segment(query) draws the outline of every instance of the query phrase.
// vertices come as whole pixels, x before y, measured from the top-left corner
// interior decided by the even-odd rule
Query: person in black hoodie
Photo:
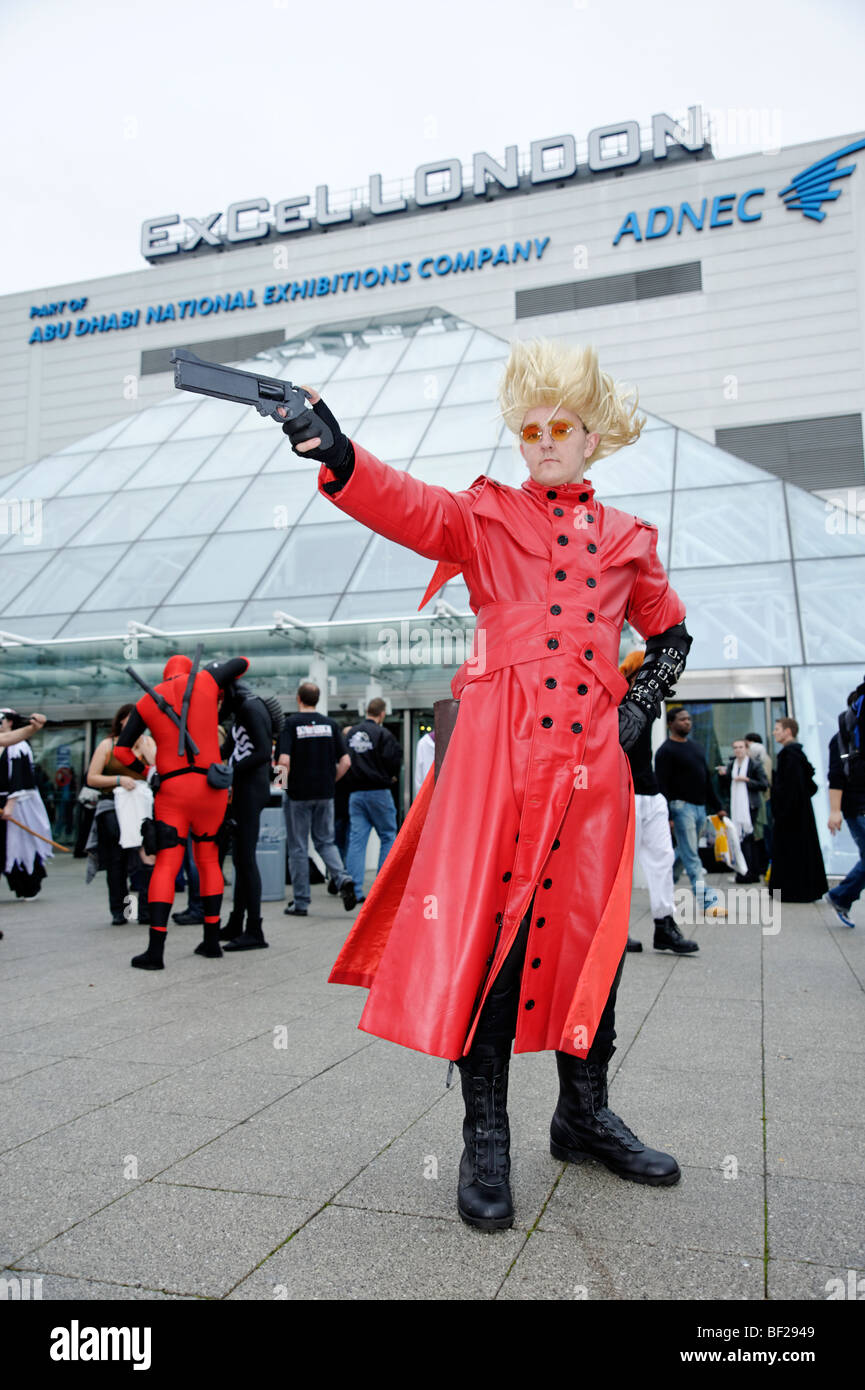
[[[772,813],[775,827],[769,889],[770,894],[779,896],[783,902],[812,902],[822,897],[828,888],[811,799],[817,790],[813,768],[798,741],[798,723],[794,718],[785,717],[776,720],[773,736],[780,746],[772,788]]]
[[[380,839],[379,871],[396,837],[397,829],[395,806],[390,788],[398,775],[403,755],[402,748],[394,737],[383,725],[386,709],[385,701],[378,697],[368,702],[367,717],[345,733],[351,761],[352,791],[349,798],[350,832],[345,869],[353,880],[357,903],[364,900],[363,885],[366,850],[370,832],[374,827]]]
[[[218,933],[226,951],[268,948],[263,933],[261,911],[261,879],[256,860],[261,814],[270,797],[271,771],[273,757],[274,715],[270,702],[254,695],[247,683],[238,680],[234,685],[230,708],[233,718],[229,762],[234,770],[229,815],[233,825],[233,858],[235,873],[233,907],[226,924]],[[223,703],[223,714],[229,711]]]

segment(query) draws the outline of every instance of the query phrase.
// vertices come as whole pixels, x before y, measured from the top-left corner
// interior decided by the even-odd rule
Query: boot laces
[[[635,1152],[643,1150],[645,1146],[629,1128],[619,1116],[605,1106],[597,1111],[595,1117],[597,1122],[610,1137],[620,1142],[625,1146]]]

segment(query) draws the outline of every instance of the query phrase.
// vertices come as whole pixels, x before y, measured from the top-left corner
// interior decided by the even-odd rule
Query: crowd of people
[[[635,856],[646,878],[654,927],[653,948],[694,955],[699,944],[686,938],[675,921],[674,886],[684,872],[706,921],[727,915],[705,874],[720,865],[711,846],[721,816],[734,846],[727,860],[738,884],[764,884],[784,902],[813,902],[825,895],[843,925],[854,927],[851,910],[865,887],[865,771],[857,750],[865,717],[865,682],[847,697],[849,733],[835,733],[829,743],[830,832],[835,836],[846,822],[860,857],[841,883],[829,891],[812,803],[817,787],[814,769],[798,740],[798,721],[781,716],[772,730],[778,749],[775,766],[757,731],[734,738],[728,762],[715,765],[719,797],[705,755],[692,737],[691,711],[676,705],[666,712],[667,737],[652,758],[650,725],[628,751],[635,798]],[[283,716],[274,697],[262,699],[236,678],[219,698],[218,749],[232,771],[232,791],[214,841],[219,870],[230,851],[236,878],[232,907],[217,936],[224,950],[265,949],[256,853],[261,815],[276,785],[285,790],[286,876],[294,894],[283,910],[289,917],[310,914],[310,842],[325,867],[327,887],[350,911],[364,902],[367,844],[373,828],[379,840],[378,873],[397,837],[397,788],[403,757],[402,747],[385,725],[386,701],[372,698],[361,721],[342,725],[317,709],[322,693],[313,681],[303,681],[296,692],[296,712]],[[126,703],[115,712],[109,734],[95,748],[84,781],[94,797],[87,820],[88,880],[104,869],[111,924],[150,924],[149,890],[156,857],[142,845],[142,826],[153,817],[154,795],[146,770],[157,765],[157,746],[146,725],[137,724],[132,763],[116,749],[136,706]],[[52,829],[29,739],[44,727],[46,717],[3,710],[0,726],[0,862],[17,901],[35,901],[53,853]],[[184,839],[174,887],[187,893],[186,907],[172,915],[178,925],[206,925],[194,831]],[[435,729],[420,737],[415,752],[413,794],[418,797],[435,758]],[[632,651],[619,668],[630,686],[643,661],[644,651]],[[642,943],[629,936],[627,950],[642,951]]]

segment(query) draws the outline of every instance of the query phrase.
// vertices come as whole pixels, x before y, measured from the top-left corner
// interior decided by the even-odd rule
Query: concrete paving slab
[[[740,959],[734,962],[717,963],[712,960],[711,947],[707,946],[699,968],[696,960],[691,962],[688,970],[677,970],[667,987],[676,995],[687,998],[700,999],[760,1000],[761,992],[759,979],[750,963]]]
[[[531,1234],[498,1293],[498,1300],[691,1300],[703,1298],[758,1301],[765,1297],[762,1259],[717,1255],[691,1249],[669,1250],[628,1240],[618,1243],[592,1235],[561,1235],[539,1230]]]
[[[514,1230],[485,1235],[458,1222],[399,1216],[328,1206],[231,1294],[230,1299],[262,1298],[368,1300],[457,1300],[492,1299],[526,1236]]]
[[[236,1062],[282,1073],[286,1069],[294,1074],[312,1077],[342,1061],[346,1057],[366,1049],[376,1041],[368,1034],[359,1032],[352,1023],[332,1018],[328,1012],[309,1019],[286,1020],[278,1014],[266,1030],[233,1049],[233,1055]]]
[[[66,1302],[139,1300],[144,1301],[196,1301],[194,1295],[169,1294],[140,1285],[134,1286],[102,1281],[68,1278],[51,1273],[45,1274],[38,1269],[19,1267],[0,1271],[0,1278],[17,1285],[17,1293],[10,1296],[36,1301],[62,1301]]]
[[[770,1117],[766,1127],[767,1155],[767,1172],[776,1177],[795,1177],[817,1179],[833,1182],[865,1184],[865,1124],[835,1124],[805,1125]]]
[[[0,1051],[0,1080],[7,1081],[51,1065],[56,1062],[62,1060],[62,1054],[24,1054]]]
[[[779,1259],[771,1259],[768,1263],[768,1297],[772,1300],[853,1301],[865,1298],[865,1269],[852,1270],[845,1267]],[[807,1317],[803,1320],[807,1326]]]
[[[92,1172],[122,1173],[128,1170],[140,1178],[149,1178],[189,1155],[232,1127],[232,1121],[201,1116],[169,1114],[145,1110],[137,1100],[126,1100],[92,1112],[28,1142],[16,1150],[16,1156],[41,1168],[54,1166],[69,1173]]]
[[[0,1207],[3,1213],[0,1229],[7,1262],[15,1263],[44,1243],[128,1192],[137,1185],[136,1181],[125,1179],[119,1167],[114,1172],[72,1173],[55,1168],[36,1167],[29,1161],[13,1154],[5,1158],[0,1168]]]
[[[764,1008],[764,1030],[767,1046],[781,1049],[786,1053],[802,1050],[803,1046],[829,1049],[836,1053],[835,1067],[842,1067],[844,1057],[855,1056],[860,1066],[865,1052],[865,1036],[863,1032],[863,1011],[861,999],[844,1003],[830,999],[822,1001],[809,994],[805,1000],[791,996],[787,1000],[767,1001]]]
[[[759,1088],[751,1084],[742,1089],[736,1073],[706,1073],[701,1080],[686,1072],[658,1071],[630,1065],[630,1057],[610,1087],[610,1106],[647,1145],[672,1153],[681,1165],[757,1175],[764,1172],[762,1104]]]
[[[0,1106],[5,1111],[26,1102],[64,1107],[74,1102],[80,1114],[148,1087],[170,1072],[170,1067],[149,1064],[143,1060],[126,1063],[107,1058],[97,1060],[75,1058],[60,1060],[53,1065],[14,1079],[0,1083]]]
[[[843,1125],[865,1115],[865,1073],[857,1066],[846,1065],[839,1068],[839,1058],[833,1050],[815,1048],[809,1051],[809,1061],[805,1064],[803,1046],[799,1044],[794,1053],[779,1053],[777,1049],[767,1048],[765,1060],[766,1095],[766,1111],[768,1119],[796,1121],[812,1129],[822,1129],[825,1124]]]
[[[568,1166],[540,1220],[539,1229],[623,1241],[639,1232],[643,1244],[760,1259],[763,1249],[764,1196],[762,1179],[743,1175],[727,1181],[719,1171],[685,1167],[680,1184],[669,1188],[655,1188],[624,1181],[595,1163]]]
[[[799,1178],[768,1177],[766,1181],[768,1213],[768,1247],[771,1258],[796,1259],[857,1269],[865,1267],[865,1232],[862,1219],[865,1191],[861,1185]]]
[[[147,1183],[40,1248],[37,1262],[45,1272],[131,1285],[140,1284],[165,1292],[220,1297],[247,1276],[313,1214],[313,1205],[281,1198],[173,1187],[167,1184]]]
[[[74,1096],[70,1096],[61,1103],[50,1103],[20,1102],[12,1112],[4,1114],[2,1127],[0,1127],[0,1154],[5,1154],[29,1143],[38,1141],[39,1136],[46,1136],[47,1152],[53,1154],[55,1141],[47,1137],[87,1111],[89,1107]]]
[[[133,1060],[142,1055],[142,1040],[146,1038],[146,1055],[150,1062],[179,1066],[199,1061],[215,1052],[236,1046],[241,1042],[250,1040],[255,1030],[251,1025],[234,1026],[230,1018],[222,1018],[209,1011],[196,1016],[188,1017],[181,1021],[164,1024],[140,1034],[136,1033],[115,1043],[107,1044],[93,1053],[97,1057],[109,1055],[116,1060]]]
[[[141,1106],[150,1111],[218,1118],[234,1121],[244,1120],[278,1100],[303,1083],[304,1077],[244,1070],[239,1073],[227,1066],[221,1071],[207,1070],[198,1065],[177,1072],[141,1090],[136,1097]]]
[[[629,1066],[643,1070],[662,1068],[680,1059],[686,1051],[689,1065],[702,1073],[718,1071],[740,1073],[760,1068],[762,1043],[759,1020],[747,1025],[706,1019],[701,1026],[689,1026],[683,1019],[678,1022],[649,1018],[628,1053]]]
[[[338,1191],[396,1137],[397,1130],[384,1126],[378,1135],[338,1127],[328,1106],[305,1100],[298,1105],[294,1117],[278,1125],[269,1119],[255,1119],[233,1126],[220,1137],[168,1167],[161,1177],[172,1183],[230,1191],[289,1196],[321,1205]],[[300,1096],[306,1088],[301,1086],[295,1094]]]

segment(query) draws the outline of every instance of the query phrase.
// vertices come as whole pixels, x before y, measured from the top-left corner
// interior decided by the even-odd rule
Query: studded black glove
[[[647,639],[644,659],[632,682],[630,690],[625,701],[641,708],[651,721],[660,716],[662,701],[672,697],[676,683],[684,671],[686,658],[693,640],[683,622]]]
[[[290,440],[294,451],[301,459],[310,459],[324,464],[336,477],[339,488],[348,480],[354,468],[354,452],[350,441],[342,432],[336,418],[320,398],[310,409],[294,419],[286,421],[281,428]],[[333,437],[333,443],[327,448],[318,448],[308,451],[299,451],[297,445],[316,435],[310,431],[316,422],[316,418],[328,427]],[[331,490],[331,484],[326,489]]]

